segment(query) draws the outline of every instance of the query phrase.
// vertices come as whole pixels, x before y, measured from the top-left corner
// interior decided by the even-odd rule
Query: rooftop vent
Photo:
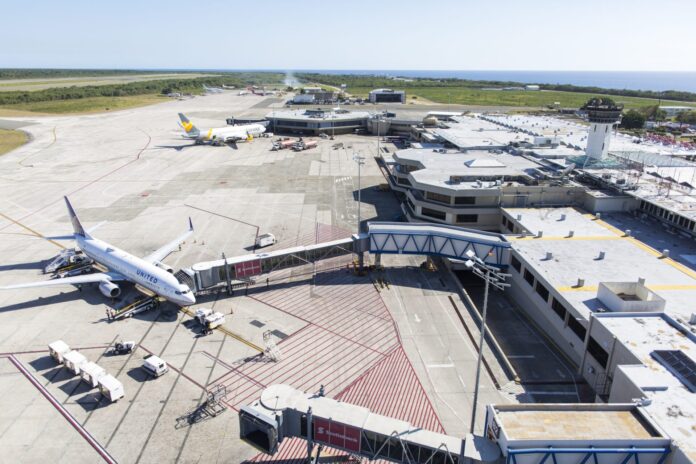
[[[613,312],[660,312],[664,311],[665,305],[665,300],[654,292],[649,289],[642,282],[601,282],[598,287],[597,298]]]

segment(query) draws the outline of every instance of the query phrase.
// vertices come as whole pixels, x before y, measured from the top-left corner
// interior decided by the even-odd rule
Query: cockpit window
[[[183,293],[179,291],[175,291],[175,294],[180,295]]]

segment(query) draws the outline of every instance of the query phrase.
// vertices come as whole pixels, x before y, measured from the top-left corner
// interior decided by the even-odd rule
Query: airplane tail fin
[[[190,121],[183,113],[179,113],[180,123],[181,127],[183,128],[187,135],[191,136],[195,136],[199,135],[199,131]]]
[[[84,237],[89,237],[89,234],[85,231],[70,202],[68,198],[64,197],[70,219],[74,230],[74,234]]]

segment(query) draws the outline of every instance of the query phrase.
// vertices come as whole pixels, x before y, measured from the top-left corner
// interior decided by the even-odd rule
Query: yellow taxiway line
[[[219,326],[215,329],[241,342],[259,352],[263,353],[265,350],[252,342],[233,332],[228,330],[223,326]],[[182,307],[180,310],[191,317],[195,317],[193,313],[188,307]]]
[[[49,242],[62,249],[66,249],[65,246],[53,240],[48,238],[31,228],[17,221],[2,213],[0,213],[0,217],[5,219],[26,230],[37,237],[48,241]]]

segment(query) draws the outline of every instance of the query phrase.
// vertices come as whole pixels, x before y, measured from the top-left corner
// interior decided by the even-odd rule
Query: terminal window
[[[308,127],[308,122],[304,121],[281,120],[280,120],[276,122],[281,126],[292,127]]]
[[[608,358],[608,354],[594,338],[590,337],[587,350],[592,356],[603,368],[607,368]]]
[[[532,273],[527,269],[525,269],[524,274],[524,278],[530,286],[533,286],[534,284],[535,279]]]
[[[363,125],[362,121],[358,120],[345,120],[343,121],[334,121],[333,125],[336,127],[357,126],[361,126]]]
[[[521,262],[514,256],[512,256],[511,259],[511,266],[519,273],[521,273]]]
[[[426,195],[427,199],[438,202],[446,204],[450,204],[450,196],[440,194],[432,192],[427,192]]]
[[[455,204],[460,205],[472,205],[476,203],[476,197],[470,196],[465,196],[461,197],[455,197]]]
[[[539,296],[546,302],[548,301],[549,293],[548,289],[545,287],[539,282],[537,282],[536,287],[536,291]]]
[[[423,208],[422,207],[421,212],[422,215],[442,220],[446,220],[446,213],[444,212],[439,211],[427,208]]]
[[[457,220],[457,223],[474,223],[478,222],[478,215],[477,215],[460,214],[456,216]]]
[[[555,298],[552,299],[552,304],[551,306],[554,312],[563,320],[565,320],[566,312],[567,312],[564,306]]]
[[[575,334],[580,340],[584,340],[586,333],[586,329],[576,318],[571,316],[568,320],[568,326]]]

